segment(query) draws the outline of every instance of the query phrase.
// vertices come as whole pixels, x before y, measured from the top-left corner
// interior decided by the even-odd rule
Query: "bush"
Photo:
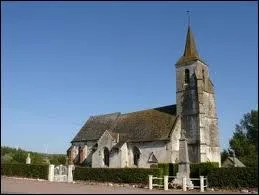
[[[74,171],[74,177],[73,175],[74,180],[86,180],[93,181],[108,182],[129,183],[140,183],[147,184],[148,182],[148,175],[158,176],[159,174],[159,169],[157,168],[88,168],[76,167]]]
[[[166,175],[169,175],[169,163],[158,163],[158,168],[161,170],[160,173],[159,177],[162,177]]]
[[[178,171],[178,164],[168,163],[159,163],[158,166],[159,169],[161,169],[160,175],[161,177],[164,176],[175,176]]]
[[[196,163],[190,164],[190,177],[193,178],[197,178],[200,176],[207,176],[210,170],[214,168],[218,168],[219,166],[220,165],[216,162],[208,162],[204,163]],[[172,176],[176,176],[176,175],[178,171],[178,164],[168,163],[160,163],[159,162],[158,167],[160,170],[161,168],[160,177],[167,175]]]
[[[178,164],[168,163],[158,163],[158,168],[160,169],[158,177],[161,178],[163,178],[165,176],[176,176],[176,174],[178,170]],[[162,185],[163,184],[163,180],[158,180],[158,184]],[[169,181],[172,181],[173,179],[174,178],[169,178]]]
[[[208,175],[208,182],[210,187],[228,188],[249,187],[258,187],[258,168],[237,167],[233,168],[215,168],[210,171]]]
[[[207,176],[211,169],[212,170],[214,168],[219,168],[219,163],[215,162],[207,162],[203,163],[196,163],[190,164],[190,173],[191,171],[190,176],[192,178],[199,178],[201,176]]]
[[[1,175],[12,176],[17,176],[21,177],[34,178],[47,179],[48,177],[48,165],[39,165],[25,164],[14,163],[10,164],[1,164]]]

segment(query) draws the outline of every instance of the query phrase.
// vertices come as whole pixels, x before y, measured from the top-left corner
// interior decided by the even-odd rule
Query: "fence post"
[[[200,176],[200,191],[203,192],[204,192],[204,176]]]
[[[168,176],[164,176],[164,190],[168,190]]]
[[[73,182],[73,174],[72,173],[73,165],[68,165],[68,175],[67,182]]]
[[[149,189],[152,190],[153,186],[153,180],[152,175],[149,175]]]
[[[49,166],[48,179],[49,181],[53,181],[54,179],[54,165],[50,164]]]
[[[185,175],[182,179],[183,187],[183,191],[187,191],[187,181]]]

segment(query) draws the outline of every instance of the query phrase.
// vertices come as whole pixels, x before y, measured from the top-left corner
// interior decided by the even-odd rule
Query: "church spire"
[[[198,60],[202,61],[199,56],[198,52],[196,48],[195,40],[191,29],[190,22],[190,18],[189,20],[188,29],[186,39],[185,48],[183,56],[180,58],[176,64],[178,65],[182,65],[187,64],[190,62],[192,62]]]
[[[199,58],[199,55],[197,51],[195,42],[194,37],[190,26],[189,24],[188,29],[186,40],[185,48],[183,56],[186,58]]]

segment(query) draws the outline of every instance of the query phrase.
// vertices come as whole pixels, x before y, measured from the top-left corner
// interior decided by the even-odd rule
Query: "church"
[[[176,71],[176,104],[128,113],[123,113],[117,112],[103,115],[91,116],[86,122],[71,142],[71,146],[67,151],[69,162],[78,165],[95,168],[123,168],[130,167],[149,168],[158,163],[175,163],[179,162],[179,141],[181,132],[185,132],[185,136],[188,141],[188,147],[189,159],[191,163],[210,162],[216,162],[221,163],[220,154],[218,120],[216,111],[214,87],[209,75],[208,65],[203,60],[198,53],[192,31],[190,25],[188,27],[184,52],[175,65]]]

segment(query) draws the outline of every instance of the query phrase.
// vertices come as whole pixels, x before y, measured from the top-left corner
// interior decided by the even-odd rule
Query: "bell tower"
[[[179,116],[181,125],[181,130],[186,132],[186,137],[188,141],[188,150],[190,162],[219,162],[220,165],[220,152],[219,139],[218,120],[216,112],[215,98],[214,87],[209,76],[208,66],[200,57],[197,50],[196,45],[190,24],[189,23],[184,52],[176,64],[176,92],[177,114]]]

